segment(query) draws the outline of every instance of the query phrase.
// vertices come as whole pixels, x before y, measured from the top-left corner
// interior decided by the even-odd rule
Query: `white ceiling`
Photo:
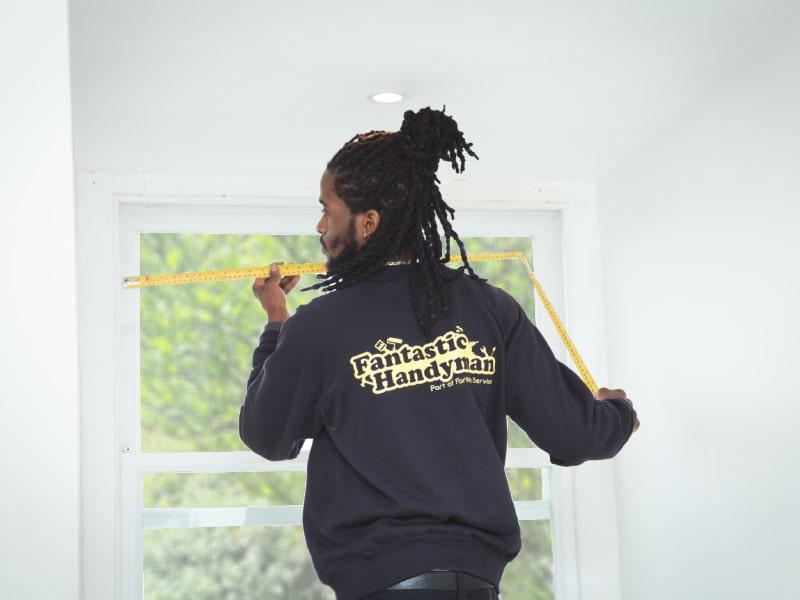
[[[194,172],[288,174],[319,177],[327,160],[355,133],[375,129],[399,130],[404,110],[445,105],[481,160],[467,159],[465,176],[595,181],[761,33],[799,4],[796,0],[613,0],[456,2],[407,0],[392,2],[342,0],[338,2],[246,0],[70,0],[74,127],[77,170],[100,172]],[[407,90],[409,98],[401,104],[377,105],[365,99],[370,92],[386,88]],[[453,173],[447,163],[440,163],[440,178]]]

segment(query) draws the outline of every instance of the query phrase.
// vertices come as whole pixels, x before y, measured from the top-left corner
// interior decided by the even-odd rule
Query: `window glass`
[[[140,345],[141,443],[143,452],[234,451],[246,450],[238,435],[238,417],[252,363],[252,354],[268,317],[253,294],[251,278],[234,280],[145,287],[140,292]],[[242,234],[144,233],[140,236],[140,274],[178,273],[243,268],[265,265],[277,260],[296,262],[321,262],[318,236],[273,236]],[[287,298],[289,313],[324,292],[316,290],[300,292],[299,288],[314,284],[313,276],[306,276]]]
[[[305,545],[302,526],[230,527],[175,529],[145,529],[143,538],[144,600],[195,600],[199,599],[248,598],[263,600],[336,600],[333,590],[319,581]]]
[[[144,473],[143,478],[143,490],[144,508],[229,507],[247,506],[300,505],[304,500],[306,480],[306,473],[301,471],[285,471],[281,472],[215,473]],[[525,489],[526,484],[522,484],[521,489]]]
[[[500,583],[500,599],[505,600],[553,600],[552,541],[550,521],[520,521],[522,548],[519,554],[506,568]]]
[[[508,468],[506,472],[512,499],[522,501],[542,500],[542,472],[540,468]]]

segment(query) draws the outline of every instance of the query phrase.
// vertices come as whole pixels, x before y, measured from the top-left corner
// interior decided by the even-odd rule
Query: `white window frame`
[[[269,462],[251,452],[140,453],[138,404],[139,290],[122,289],[122,277],[137,274],[139,233],[143,231],[178,231],[216,233],[311,234],[318,219],[318,182],[297,179],[268,177],[223,177],[156,175],[85,175],[79,177],[78,211],[82,397],[82,597],[88,600],[138,600],[142,598],[142,526],[200,526],[241,523],[270,525],[301,524],[302,506],[192,509],[142,509],[142,475],[146,472],[229,472],[306,470],[309,440],[296,460]],[[536,274],[566,326],[570,327],[564,300],[564,266],[575,253],[564,247],[564,234],[581,222],[570,211],[576,190],[559,185],[539,190],[539,198],[518,198],[518,194],[500,191],[458,190],[458,181],[449,182],[456,190],[444,196],[457,213],[454,225],[460,236],[529,236],[533,238]],[[537,449],[509,449],[505,467],[543,467],[543,497],[551,500],[515,502],[519,519],[548,518],[552,527],[554,590],[556,600],[579,600],[590,587],[592,570],[582,573],[579,569],[573,482],[576,469],[551,466],[546,454]],[[567,354],[537,297],[537,323],[560,360],[568,362]]]

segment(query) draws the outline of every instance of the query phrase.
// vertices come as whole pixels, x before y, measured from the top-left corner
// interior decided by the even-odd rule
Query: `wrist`
[[[289,317],[288,311],[277,311],[273,312],[268,312],[268,322],[273,322],[282,323],[286,321]]]

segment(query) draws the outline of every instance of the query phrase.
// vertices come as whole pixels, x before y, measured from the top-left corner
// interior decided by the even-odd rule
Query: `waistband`
[[[393,590],[398,589],[425,589],[448,590],[464,590],[495,589],[494,584],[484,579],[477,577],[465,572],[440,570],[433,570],[402,580],[385,589]]]
[[[499,583],[506,565],[514,556],[476,538],[460,535],[438,535],[429,533],[424,536],[406,539],[395,544],[386,545],[380,552],[368,557],[356,557],[332,572],[327,572],[320,579],[334,589],[338,600],[357,600],[398,583],[401,578],[408,578],[431,571],[432,564],[447,570],[471,574],[487,581]],[[473,591],[470,595],[479,595],[481,591]],[[396,590],[399,595],[404,593]]]

